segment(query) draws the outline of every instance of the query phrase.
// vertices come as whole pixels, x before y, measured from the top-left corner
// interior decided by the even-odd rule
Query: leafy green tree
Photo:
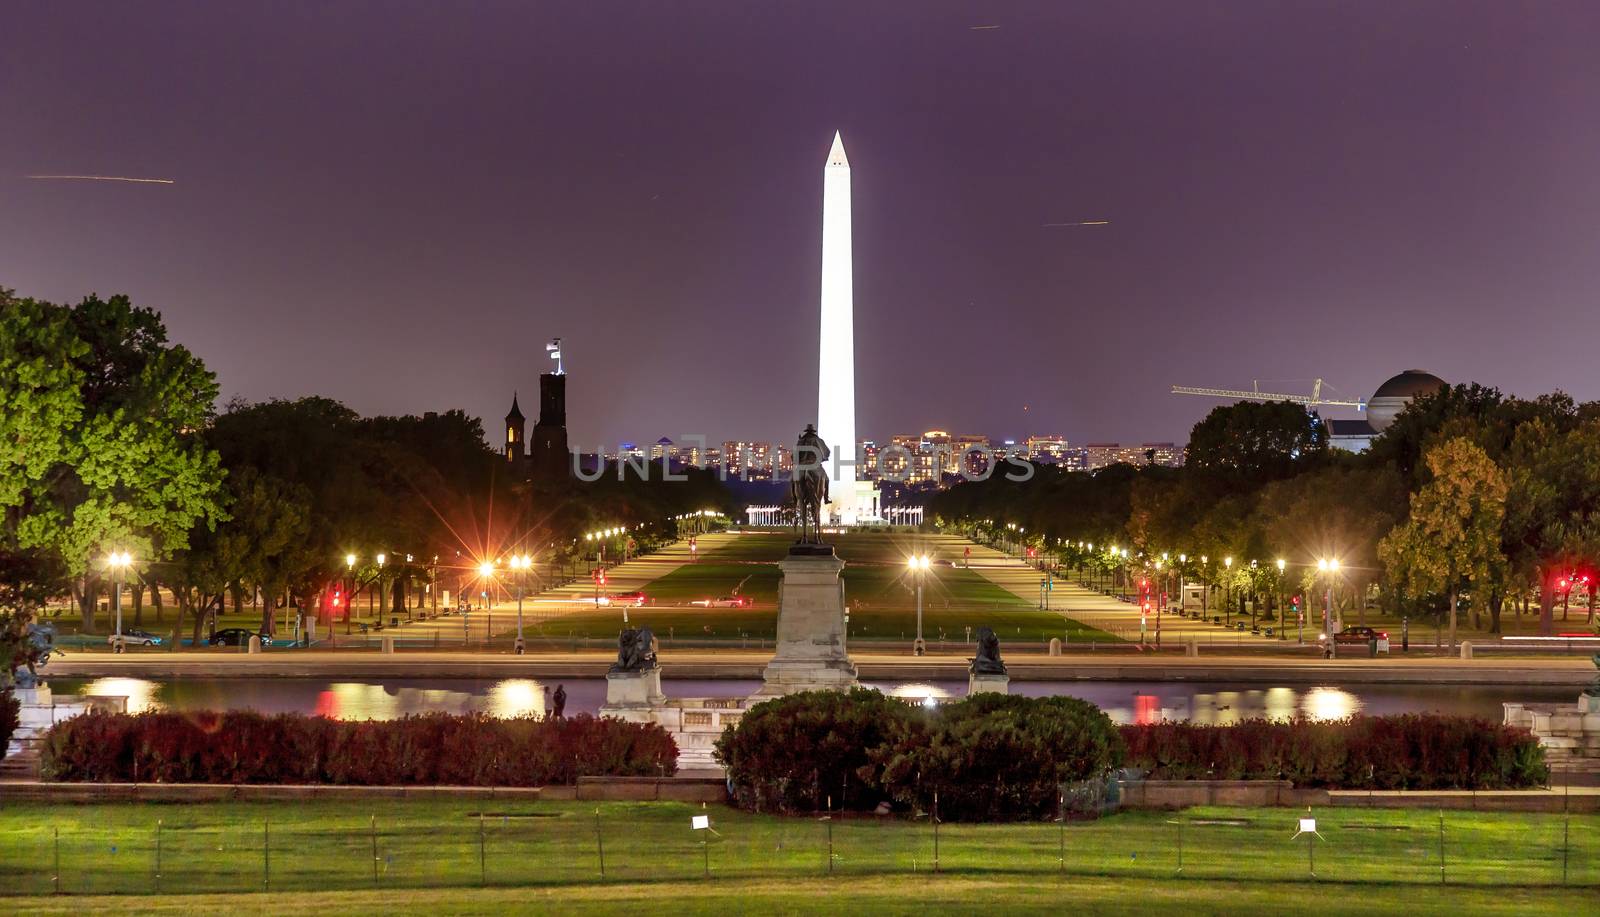
[[[131,552],[141,564],[159,564],[185,548],[195,526],[211,527],[223,515],[219,500],[222,476],[217,456],[201,439],[216,393],[214,377],[183,347],[169,344],[159,315],[118,295],[105,301],[93,295],[71,308],[18,297],[0,289],[0,447],[1,569],[15,578],[5,587],[12,596],[55,591],[69,578],[80,584],[84,630],[95,629],[93,587],[97,559],[111,547]],[[29,579],[48,573],[53,582]]]
[[[1506,461],[1510,483],[1503,534],[1503,548],[1520,578],[1538,583],[1541,633],[1549,635],[1554,629],[1553,612],[1559,577],[1575,569],[1590,566],[1600,553],[1600,421],[1584,420],[1565,430],[1541,417],[1518,427]]]
[[[1452,648],[1456,645],[1458,593],[1464,588],[1487,589],[1505,577],[1507,563],[1500,549],[1501,526],[1505,516],[1508,486],[1505,473],[1477,446],[1463,438],[1453,438],[1430,449],[1423,458],[1432,478],[1411,496],[1409,518],[1394,529],[1380,544],[1379,552],[1393,578],[1412,594],[1441,593],[1448,595],[1449,637]]]

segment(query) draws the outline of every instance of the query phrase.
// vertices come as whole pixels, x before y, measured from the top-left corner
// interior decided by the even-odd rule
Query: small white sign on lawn
[[[708,815],[697,815],[692,817],[692,830],[704,830],[710,827]]]

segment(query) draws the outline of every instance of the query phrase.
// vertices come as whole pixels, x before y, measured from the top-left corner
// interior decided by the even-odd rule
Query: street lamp
[[[495,569],[495,564],[491,561],[483,561],[478,567],[478,573],[482,582],[481,595],[484,601],[486,639],[489,637],[492,624],[492,579]],[[467,637],[470,638],[470,630]]]
[[[925,641],[923,635],[923,584],[924,576],[931,564],[931,558],[926,555],[915,555],[907,559],[908,567],[915,577],[917,602],[916,607],[916,635],[913,646],[914,655],[921,656],[925,654]]]
[[[1225,575],[1226,603],[1225,612],[1225,619],[1224,623],[1225,627],[1231,625],[1231,613],[1233,609],[1233,599],[1231,575],[1231,568],[1233,564],[1233,558],[1226,555],[1224,559]]]
[[[120,597],[123,576],[132,562],[131,553],[113,551],[108,555],[107,566],[112,571],[113,585],[113,604],[115,616],[115,634],[113,642],[113,651],[121,654],[124,650]]]
[[[1319,559],[1317,564],[1319,572],[1327,574],[1324,611],[1324,637],[1326,642],[1324,654],[1327,659],[1336,658],[1336,642],[1333,631],[1332,608],[1332,595],[1333,581],[1339,570],[1339,561],[1335,558],[1329,559]]]
[[[525,651],[525,644],[523,628],[523,604],[525,577],[525,572],[531,565],[532,558],[526,555],[522,556],[513,555],[508,563],[514,575],[517,586],[517,633],[514,645],[514,651],[516,655],[523,655]]]
[[[344,620],[347,636],[351,631],[351,613],[354,582],[353,568],[358,558],[354,553],[348,553],[344,556],[347,567],[347,576],[344,607]]]
[[[1284,575],[1287,563],[1285,559],[1279,558],[1275,563],[1278,573],[1276,601],[1278,605],[1279,615],[1279,640],[1286,640],[1286,618],[1284,614],[1282,588],[1284,581]]]

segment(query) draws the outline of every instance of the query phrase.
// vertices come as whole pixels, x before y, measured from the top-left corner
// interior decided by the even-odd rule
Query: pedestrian
[[[563,718],[567,695],[563,685],[558,685],[553,695],[554,705],[554,714],[555,718]]]

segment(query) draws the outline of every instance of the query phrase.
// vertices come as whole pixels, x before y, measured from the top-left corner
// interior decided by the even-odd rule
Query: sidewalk
[[[458,614],[445,614],[425,620],[417,618],[384,629],[382,634],[413,643],[434,641],[443,646],[465,642],[482,642],[492,637],[516,633],[517,604],[514,590],[502,590],[489,611],[474,611],[464,618]],[[687,540],[681,540],[651,554],[606,569],[606,585],[597,589],[601,597],[636,591],[688,564],[692,559]],[[565,614],[594,610],[597,588],[589,579],[580,579],[557,588],[524,595],[522,605],[525,626]],[[736,537],[725,533],[709,533],[697,536],[700,557],[705,558]]]
[[[1065,577],[1057,576],[1049,595],[1050,610],[1089,626],[1134,642],[1140,638],[1140,612],[1137,606],[1082,587]],[[963,562],[962,548],[970,543],[972,551],[970,569],[996,585],[1030,602],[1037,603],[1040,595],[1040,581],[1046,574],[998,550],[956,538],[956,543],[942,551],[939,559],[949,559],[959,565]],[[1244,631],[1230,630],[1195,619],[1164,614],[1159,616],[1162,644],[1179,645],[1193,640],[1205,647],[1215,644],[1229,646],[1272,646],[1284,642],[1292,646],[1295,640],[1281,641]],[[1151,613],[1145,623],[1145,640],[1152,643],[1156,641],[1157,614]]]

